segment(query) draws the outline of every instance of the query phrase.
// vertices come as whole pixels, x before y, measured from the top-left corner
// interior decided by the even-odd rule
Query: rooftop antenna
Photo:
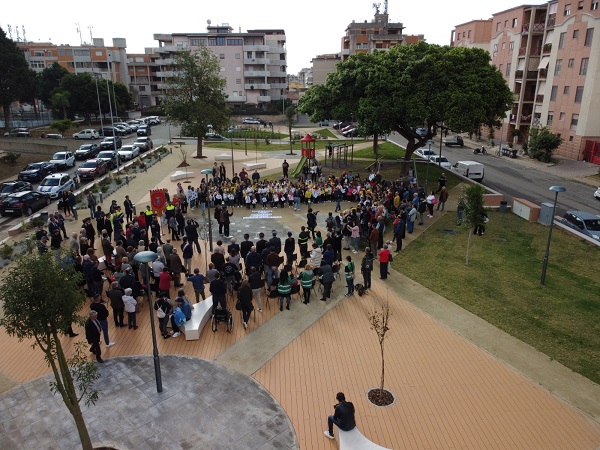
[[[20,40],[20,35],[18,26],[15,26],[16,41],[19,42]]]
[[[373,3],[372,6],[375,10],[375,14],[377,15],[380,14],[380,9],[381,3]]]
[[[206,22],[207,24],[207,28],[210,27],[211,23],[212,23],[210,19],[209,18]]]
[[[91,40],[90,45],[93,45],[93,39],[92,32],[93,26],[89,25],[88,27],[90,34],[90,38]]]
[[[8,34],[10,39],[13,40],[12,35],[12,29],[11,25],[7,25]]]
[[[388,14],[388,0],[384,0],[384,14]]]
[[[78,35],[79,33],[80,41],[80,45],[83,45],[82,35],[81,30],[80,23],[76,23],[76,28]]]
[[[26,31],[24,25],[22,25],[23,38],[24,42],[27,42],[26,35]]]

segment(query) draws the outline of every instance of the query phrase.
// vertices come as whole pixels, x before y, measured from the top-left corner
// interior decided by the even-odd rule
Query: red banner
[[[162,190],[151,190],[150,192],[152,209],[157,215],[162,216],[165,210],[166,206],[166,201],[165,192]]]

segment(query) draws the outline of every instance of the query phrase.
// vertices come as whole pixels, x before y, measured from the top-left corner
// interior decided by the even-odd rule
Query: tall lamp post
[[[548,189],[555,192],[555,196],[552,213],[547,244],[545,255],[544,257],[540,284],[543,285],[545,284],[545,279],[549,255],[553,226],[558,196],[559,192],[565,192],[566,188],[562,186],[553,186]]]
[[[209,242],[209,248],[211,252],[213,251],[212,232],[211,216],[210,203],[210,199],[208,195],[207,199],[208,217]],[[206,176],[206,180],[207,190],[208,188],[208,176],[212,174],[212,170],[210,169],[203,169],[200,174],[204,174]]]
[[[146,284],[148,298],[150,319],[151,331],[153,347],[153,352],[155,375],[157,390],[158,394],[163,391],[159,356],[158,352],[155,327],[153,310],[154,312],[154,306],[152,300],[152,296],[150,288],[149,277]],[[150,251],[145,251],[137,253],[134,257],[134,260],[139,263],[146,263],[147,274],[149,275],[150,271],[149,263],[155,261],[158,257],[157,253]]]
[[[428,145],[428,149],[427,162],[426,179],[425,194],[426,196],[429,194],[428,187],[428,175],[430,162],[431,154],[430,156],[431,150],[431,145],[434,144],[434,141],[430,140],[429,139],[427,143]]]

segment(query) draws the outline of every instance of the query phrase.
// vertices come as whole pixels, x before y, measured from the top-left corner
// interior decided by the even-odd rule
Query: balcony
[[[156,87],[160,90],[165,90],[170,88],[170,85],[166,83],[157,83]]]
[[[257,99],[260,102],[270,102],[271,100],[271,96],[258,96]]]
[[[187,50],[190,48],[186,45],[164,45],[166,46],[159,47],[155,49],[157,53],[179,52],[183,50]]]
[[[243,50],[244,52],[251,51],[255,52],[258,51],[266,52],[270,51],[270,47],[267,45],[243,45]]]
[[[530,32],[535,33],[540,33],[544,31],[545,29],[545,24],[543,23],[534,23],[532,28],[529,23],[522,26],[522,34],[526,34]]]
[[[515,73],[515,79],[522,79],[523,77],[523,70],[516,70]]]
[[[287,77],[287,73],[284,71],[270,71],[268,76],[273,77],[283,77],[283,78]]]
[[[546,43],[542,48],[542,52],[545,53],[550,53],[552,48],[552,43]]]
[[[282,53],[286,53],[286,49],[285,47],[273,46],[268,48],[269,53],[276,53],[280,54]]]
[[[536,100],[535,98],[536,103],[543,103],[544,99],[544,95],[543,94],[539,94],[537,95],[536,96]]]
[[[541,53],[541,48],[539,47],[534,47],[529,50],[529,55],[532,56],[539,56]],[[519,49],[519,56],[525,56],[527,53],[527,47],[523,47]]]
[[[174,76],[174,72],[172,71],[158,71],[154,73],[155,76],[160,77],[172,77]]]
[[[288,87],[287,83],[270,83],[270,88],[273,89],[285,89]]]
[[[556,14],[550,14],[547,21],[546,26],[549,29],[554,28],[556,21]]]
[[[244,77],[265,77],[270,76],[271,72],[267,71],[258,71],[254,70],[250,71],[244,71]]]
[[[243,86],[247,90],[267,90],[271,89],[272,85],[271,84],[261,83],[248,83]]]
[[[270,63],[270,59],[266,58],[244,58],[244,64],[248,65],[257,64],[268,64]]]
[[[346,56],[350,55],[350,49],[342,49],[341,52],[342,55],[346,55]]]
[[[546,79],[547,77],[547,69],[541,69],[538,71],[538,75],[540,79]]]
[[[226,100],[228,102],[246,102],[246,96],[233,95],[229,95]]]
[[[536,79],[538,75],[538,71],[536,70],[528,70],[526,73],[526,78],[529,79]]]

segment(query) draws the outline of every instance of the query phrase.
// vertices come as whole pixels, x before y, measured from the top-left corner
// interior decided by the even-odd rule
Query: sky
[[[29,0],[25,8],[17,2],[3,2],[0,26],[8,35],[8,26],[12,26],[12,39],[17,40],[16,29],[23,41],[23,27],[27,41],[77,45],[92,42],[90,37],[103,38],[106,46],[112,45],[112,38],[126,38],[128,53],[143,53],[145,48],[158,46],[153,39],[153,33],[206,33],[207,19],[214,25],[227,23],[237,32],[241,30],[272,28],[285,30],[287,42],[288,74],[295,74],[304,67],[310,67],[312,58],[319,54],[338,53],[347,26],[354,20],[358,22],[371,21],[375,12],[373,2],[380,3],[383,12],[384,0],[336,0],[324,1],[314,0],[267,2],[240,0],[181,2],[172,3],[155,0],[124,2],[109,0],[94,4],[70,0],[60,0],[50,12],[47,0]],[[523,1],[515,0],[430,0],[426,2],[389,0],[388,11],[390,21],[403,23],[405,34],[423,34],[428,43],[448,45],[454,26],[471,20],[491,18],[491,14],[524,4],[543,4],[544,0]]]

